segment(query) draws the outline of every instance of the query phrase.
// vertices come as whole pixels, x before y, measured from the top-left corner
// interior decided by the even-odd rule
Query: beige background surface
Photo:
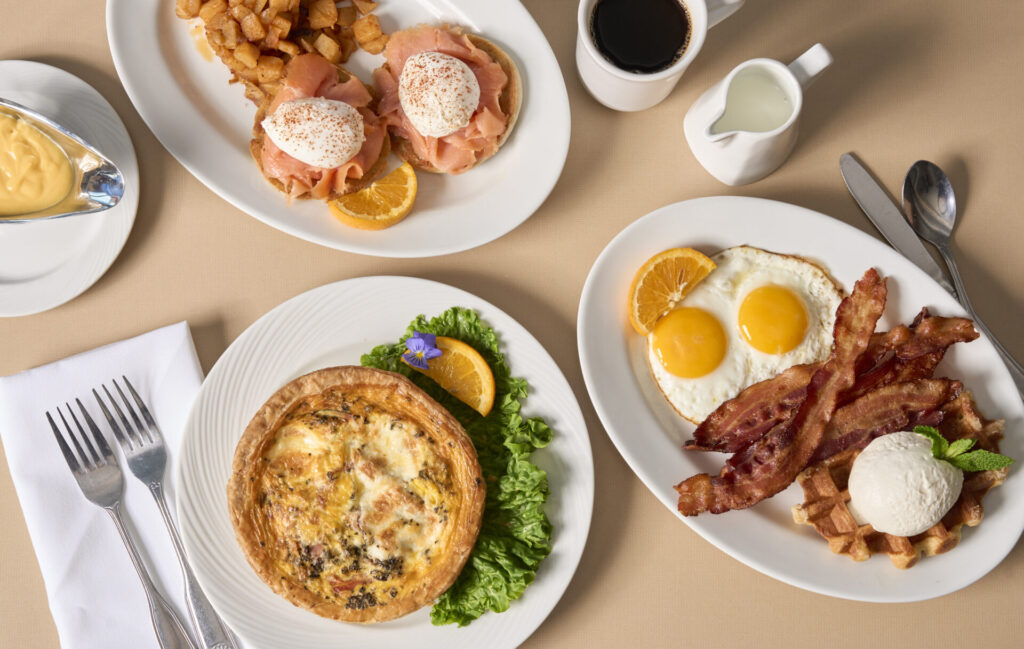
[[[969,588],[934,601],[904,605],[856,604],[804,592],[755,572],[701,540],[648,493],[610,444],[588,400],[576,356],[575,319],[579,296],[593,259],[616,233],[640,216],[669,202],[706,195],[731,194],[767,197],[810,207],[876,234],[847,193],[836,166],[840,154],[853,149],[897,195],[906,168],[919,157],[939,162],[953,178],[963,221],[958,232],[958,257],[975,305],[1010,350],[1024,359],[1024,262],[1019,194],[1024,148],[1024,77],[1020,36],[1024,4],[1013,0],[861,0],[750,0],[740,12],[710,33],[705,47],[668,100],[643,114],[618,114],[589,98],[577,79],[573,58],[576,3],[571,0],[525,0],[559,57],[572,105],[572,144],[562,178],[548,200],[530,220],[498,241],[464,253],[426,260],[381,260],[328,250],[275,231],[231,207],[199,183],[166,153],[135,112],[120,85],[107,48],[101,3],[58,0],[35,2],[1,1],[0,57],[36,60],[62,67],[90,82],[114,105],[126,123],[138,153],[144,188],[135,227],[120,258],[96,285],[69,304],[36,316],[0,320],[0,375],[9,374],[182,319],[188,319],[205,370],[243,329],[277,303],[313,287],[342,278],[384,273],[428,277],[474,292],[517,318],[547,347],[571,382],[586,415],[594,451],[597,484],[590,540],[569,591],[526,647],[697,647],[1019,646],[1024,633],[1024,549],[1020,544],[996,570]],[[764,181],[736,189],[720,185],[697,165],[682,138],[682,117],[697,95],[742,60],[760,55],[790,60],[815,41],[826,43],[837,62],[808,92],[800,144],[786,166]],[[21,649],[55,647],[57,642],[40,575],[5,464],[0,466],[0,646]]]

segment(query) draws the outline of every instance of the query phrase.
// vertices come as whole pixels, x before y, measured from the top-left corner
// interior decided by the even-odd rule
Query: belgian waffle
[[[856,449],[849,449],[804,470],[796,479],[804,491],[805,502],[792,508],[796,523],[811,525],[826,539],[833,553],[849,555],[854,561],[864,561],[873,554],[886,553],[897,568],[906,569],[916,564],[922,555],[930,556],[947,552],[958,544],[963,526],[973,527],[981,522],[983,515],[982,499],[988,491],[1005,480],[1009,468],[966,473],[959,499],[941,521],[921,534],[909,537],[882,533],[857,522],[847,507],[850,498],[847,483],[853,463],[860,451]],[[969,437],[977,440],[974,448],[998,452],[1004,426],[1003,420],[986,420],[980,413],[970,393],[966,391],[942,407],[943,419],[937,428],[950,441]]]

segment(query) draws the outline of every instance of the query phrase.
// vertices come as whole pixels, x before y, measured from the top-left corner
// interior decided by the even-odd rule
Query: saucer
[[[124,174],[126,191],[117,206],[103,212],[59,219],[24,223],[0,223],[0,317],[22,316],[47,311],[80,295],[103,275],[120,252],[132,228],[138,204],[139,175],[136,157],[128,132],[114,109],[95,89],[77,77],[59,68],[32,61],[0,60],[0,97],[25,105],[67,127],[109,157]]]

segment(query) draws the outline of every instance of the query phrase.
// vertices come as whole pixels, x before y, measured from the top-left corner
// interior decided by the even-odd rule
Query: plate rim
[[[541,179],[531,178],[531,185],[540,188],[529,201],[522,202],[522,215],[512,219],[494,231],[456,243],[457,239],[449,237],[447,242],[406,250],[391,250],[371,244],[333,239],[306,231],[286,219],[279,219],[269,210],[265,212],[247,205],[237,192],[225,187],[200,167],[190,163],[186,142],[170,135],[158,108],[151,106],[132,73],[135,66],[130,63],[130,53],[122,50],[122,36],[117,18],[124,7],[144,12],[152,11],[157,23],[155,28],[159,34],[159,8],[166,3],[144,3],[133,0],[111,0],[106,3],[105,21],[109,47],[117,74],[133,106],[164,148],[193,176],[209,190],[245,214],[264,224],[297,238],[340,251],[384,258],[419,258],[434,257],[466,251],[497,240],[523,224],[547,201],[561,177],[568,155],[571,137],[571,111],[564,76],[550,43],[530,13],[518,0],[502,0],[502,10],[516,12],[533,27],[543,46],[543,50],[532,54],[543,59],[545,67],[552,73],[559,90],[556,97],[546,97],[544,103],[550,115],[557,115],[564,128],[555,129],[558,136],[548,140],[553,146],[546,154],[553,152],[556,163],[550,176]],[[541,102],[530,100],[530,110],[536,110]],[[442,4],[457,7],[454,2],[443,0]],[[530,75],[524,71],[522,75],[528,85]],[[153,48],[159,55],[161,48]]]
[[[107,241],[113,242],[108,258],[100,261],[89,279],[72,285],[72,289],[59,291],[57,297],[39,302],[42,306],[35,306],[28,308],[10,308],[10,302],[0,305],[0,318],[22,317],[46,312],[66,304],[86,292],[103,277],[121,254],[134,226],[140,199],[140,177],[137,154],[130,134],[122,118],[102,93],[82,78],[60,67],[39,61],[27,59],[2,59],[0,63],[0,70],[9,66],[17,68],[34,68],[37,75],[44,74],[64,84],[70,82],[83,84],[83,90],[93,94],[102,109],[113,118],[112,123],[121,129],[118,138],[123,135],[125,146],[125,160],[116,162],[125,179],[126,187],[130,187],[117,206],[96,215],[80,215],[72,218],[102,217],[106,220],[88,246],[56,268],[42,275],[13,283],[21,285],[44,281],[59,269],[92,258],[91,250]],[[1,227],[19,227],[32,226],[28,224],[9,224]]]
[[[667,502],[649,482],[654,479],[643,468],[643,461],[628,448],[625,437],[618,432],[607,407],[596,395],[597,379],[587,347],[591,334],[586,323],[594,304],[601,300],[593,277],[613,257],[616,247],[629,240],[635,231],[642,230],[647,222],[662,218],[677,211],[702,207],[707,212],[715,210],[713,203],[732,203],[746,208],[747,213],[755,214],[762,208],[758,218],[765,218],[766,208],[789,211],[797,218],[815,221],[857,240],[857,245],[875,246],[904,261],[918,276],[913,281],[927,281],[946,294],[934,281],[897,251],[865,232],[845,222],[814,210],[782,201],[755,197],[718,195],[693,198],[664,205],[638,218],[613,236],[595,260],[588,274],[581,295],[577,317],[577,339],[581,368],[588,395],[607,435],[630,469],[651,493],[678,518],[703,539],[730,557],[776,580],[810,592],[848,600],[881,603],[905,603],[925,600],[946,595],[966,587],[988,574],[1012,552],[1024,529],[1024,516],[1016,521],[1017,526],[1006,533],[1005,549],[975,573],[930,592],[922,592],[913,596],[887,596],[883,591],[871,596],[848,593],[841,589],[819,586],[759,558],[745,553],[739,549],[717,542],[712,531],[704,528],[699,517],[685,517],[678,512],[674,502]],[[998,367],[994,369],[999,384],[1013,385],[1006,367]],[[968,316],[957,303],[954,315]],[[994,353],[989,340],[980,340]],[[1021,407],[1018,402],[1015,411],[1019,418]],[[1005,413],[1007,420],[1014,414],[1009,410]]]
[[[506,318],[521,330],[536,347],[533,351],[554,369],[553,378],[562,383],[571,397],[570,411],[580,426],[571,428],[585,450],[585,462],[581,463],[578,457],[573,464],[574,468],[584,467],[589,489],[584,489],[585,505],[582,518],[578,522],[581,536],[578,545],[571,545],[568,559],[572,567],[564,572],[564,581],[557,596],[551,601],[550,606],[542,615],[527,619],[519,626],[526,632],[516,642],[515,646],[529,638],[548,618],[567,591],[576,573],[588,540],[593,513],[595,483],[593,453],[585,418],[575,392],[564,373],[547,350],[533,334],[516,319],[489,301],[463,289],[439,281],[416,277],[397,275],[366,275],[339,280],[311,288],[289,298],[269,309],[250,324],[233,340],[219,357],[204,379],[190,408],[179,448],[179,454],[190,438],[196,434],[198,411],[204,399],[212,398],[207,393],[212,380],[220,375],[239,352],[228,354],[233,346],[251,344],[250,339],[257,338],[263,334],[260,327],[265,327],[271,320],[313,294],[381,280],[407,282],[432,286],[452,294],[453,304],[468,296],[497,315]],[[178,522],[185,521],[186,491],[183,487],[185,467],[184,455],[179,455],[173,474],[176,498],[174,503]],[[185,525],[179,523],[187,555],[191,544]],[[196,570],[196,577],[202,586],[204,577]],[[344,625],[339,625],[339,629],[343,636]],[[513,372],[520,377],[527,372]],[[253,647],[258,645],[246,639]]]

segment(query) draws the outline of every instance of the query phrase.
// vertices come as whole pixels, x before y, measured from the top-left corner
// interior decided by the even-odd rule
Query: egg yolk
[[[768,354],[782,354],[794,349],[803,339],[806,333],[808,322],[807,310],[802,300],[792,291],[779,285],[766,285],[753,290],[744,299],[738,312],[738,323],[743,338],[755,349]]]
[[[652,346],[664,368],[673,375],[683,378],[696,378],[708,374],[720,364],[726,353],[727,343],[725,331],[717,319],[710,313],[702,309],[691,307],[684,307],[673,310],[659,320],[652,332]]]

